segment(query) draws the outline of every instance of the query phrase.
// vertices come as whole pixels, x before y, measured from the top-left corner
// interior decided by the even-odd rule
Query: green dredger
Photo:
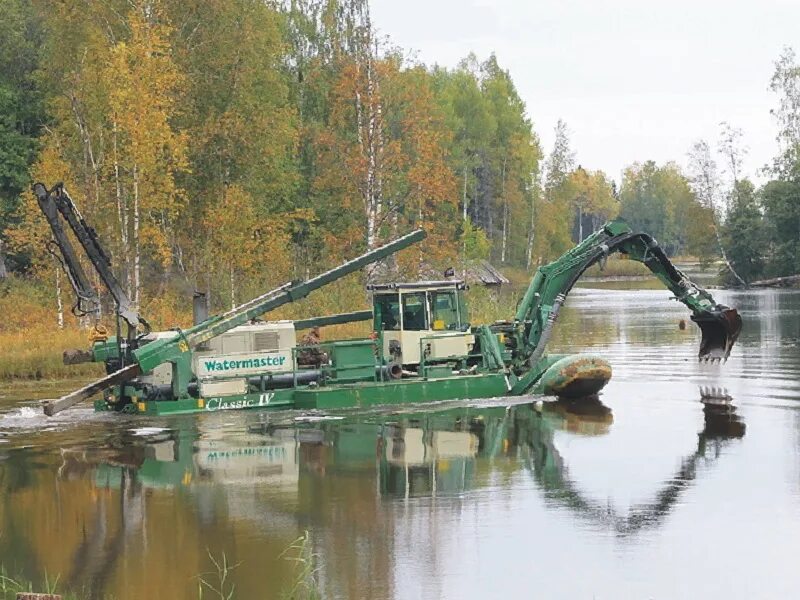
[[[95,402],[96,409],[145,414],[156,414],[258,408],[324,409],[530,394],[577,397],[595,394],[610,380],[611,366],[598,356],[545,354],[545,348],[567,294],[586,269],[616,251],[645,264],[670,291],[693,312],[691,317],[703,330],[699,359],[726,360],[741,329],[741,319],[736,310],[716,303],[708,292],[692,282],[672,264],[652,237],[634,232],[622,221],[612,221],[555,261],[538,269],[511,320],[473,326],[468,319],[463,281],[452,280],[370,285],[373,310],[300,321],[256,322],[257,318],[425,238],[424,231],[415,231],[306,281],[287,283],[229,312],[203,319],[191,328],[152,333],[125,297],[96,238],[60,184],[49,191],[39,183],[33,188],[65,258],[64,265],[80,301],[92,301],[91,286],[80,283],[81,273],[70,272],[74,254],[57,218],[61,212],[117,302],[118,332],[121,318],[128,324],[128,335],[96,341],[86,359],[105,363],[109,375],[62,398],[44,401],[44,412],[50,416],[102,391],[103,399]],[[374,337],[296,346],[297,329],[372,318]]]

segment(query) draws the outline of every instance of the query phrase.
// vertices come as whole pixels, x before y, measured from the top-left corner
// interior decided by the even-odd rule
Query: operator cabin
[[[467,356],[474,347],[475,339],[471,332],[463,294],[466,289],[465,281],[457,280],[404,283],[370,284],[366,287],[373,295],[374,327],[381,337],[384,356],[403,366],[418,366],[423,359],[463,358]]]

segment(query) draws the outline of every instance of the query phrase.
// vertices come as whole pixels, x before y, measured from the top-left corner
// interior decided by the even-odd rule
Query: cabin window
[[[403,312],[403,329],[407,331],[419,331],[428,329],[426,305],[426,296],[425,292],[403,294],[402,298]]]
[[[450,291],[444,292],[438,292],[434,291],[430,292],[431,302],[431,306],[433,313],[433,330],[457,330],[460,324],[458,306],[454,292]]]
[[[381,330],[400,330],[400,306],[398,294],[381,294],[375,296],[374,303],[375,318],[376,324]]]

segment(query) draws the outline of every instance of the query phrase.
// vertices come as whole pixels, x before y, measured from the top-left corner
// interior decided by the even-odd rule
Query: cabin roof
[[[429,289],[433,288],[446,289],[465,289],[465,282],[462,280],[436,280],[412,282],[398,282],[367,284],[366,288],[369,291],[378,292],[399,290],[397,291],[416,289]]]
[[[460,279],[451,279],[445,280],[439,279],[443,272],[443,268],[436,268],[424,261],[420,265],[416,275],[423,279],[417,282],[399,282],[391,280],[398,275],[393,273],[385,261],[377,264],[369,273],[369,279],[373,282],[367,285],[368,290],[377,292],[395,289],[409,289],[430,286],[445,286],[450,287],[457,281],[463,284],[497,287],[509,284],[510,280],[503,275],[500,271],[486,260],[480,259],[476,260],[470,260],[465,263],[457,263],[453,265],[456,275],[461,276]]]

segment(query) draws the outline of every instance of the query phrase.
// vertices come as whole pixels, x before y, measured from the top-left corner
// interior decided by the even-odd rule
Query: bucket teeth
[[[698,360],[701,362],[712,363],[726,363],[728,358],[728,357],[719,356],[711,355],[706,355],[702,356],[699,356]]]
[[[736,310],[718,304],[715,309],[697,313],[691,317],[700,327],[702,334],[700,349],[698,355],[699,359],[704,361],[719,362],[727,361],[730,352],[739,335],[742,325],[741,318]]]

